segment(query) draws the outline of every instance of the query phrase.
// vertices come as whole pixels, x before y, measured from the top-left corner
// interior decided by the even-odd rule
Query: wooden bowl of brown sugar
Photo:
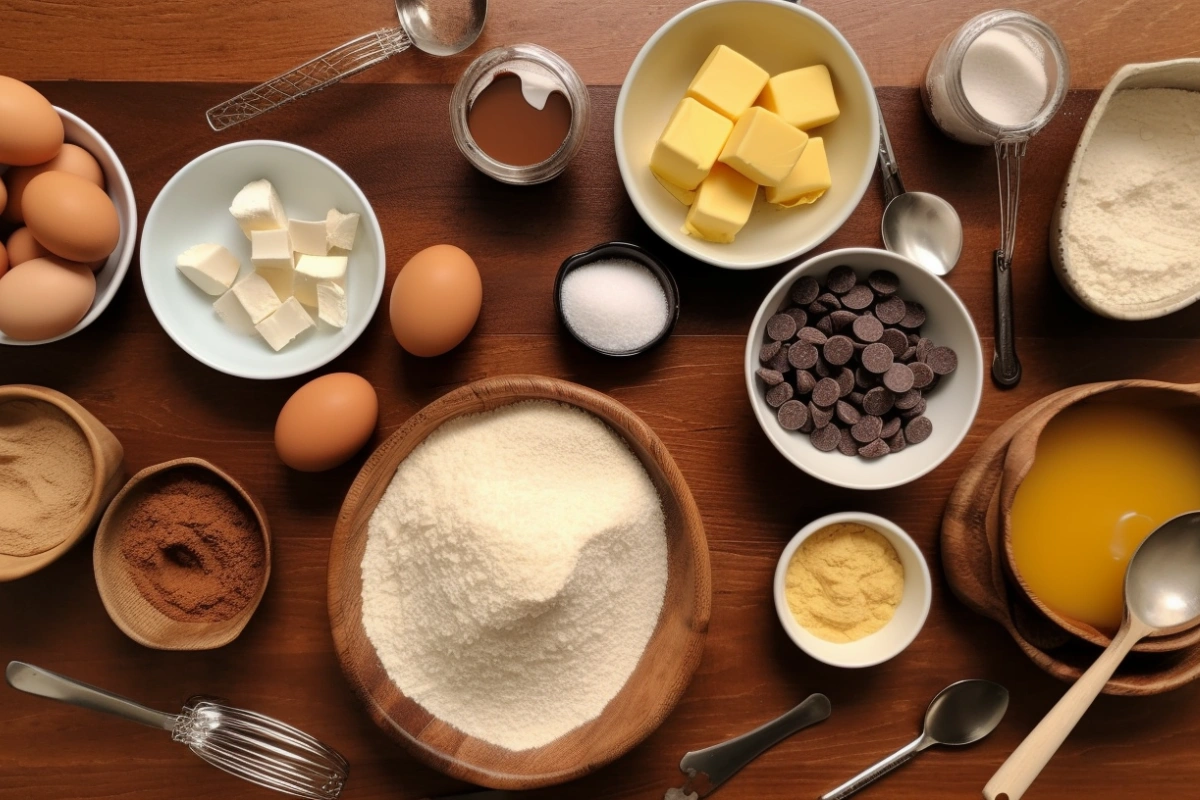
[[[94,546],[94,572],[101,599],[112,620],[130,638],[148,647],[165,650],[203,650],[227,645],[241,633],[261,600],[270,576],[270,532],[264,511],[236,480],[209,462],[196,458],[183,458],[152,466],[136,474],[116,496],[100,523]]]

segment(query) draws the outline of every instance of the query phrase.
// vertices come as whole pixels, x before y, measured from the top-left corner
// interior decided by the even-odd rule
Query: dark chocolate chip
[[[931,385],[935,376],[932,369],[927,363],[916,362],[908,365],[914,377],[913,388],[919,389],[923,389]]]
[[[814,371],[818,378],[833,378],[833,372],[831,367],[826,360],[819,355]]]
[[[904,300],[894,295],[876,303],[875,308],[875,315],[884,323],[888,325],[895,325],[899,323],[904,319],[906,312],[906,305]]]
[[[829,316],[825,316],[814,322],[814,327],[819,331],[823,333],[827,336],[833,335],[833,327],[832,322]]]
[[[799,278],[792,287],[791,294],[792,301],[801,306],[807,305],[815,300],[820,293],[820,286],[818,282],[814,277],[805,275]]]
[[[830,311],[830,308],[818,300],[811,303],[806,306],[807,313],[811,316],[822,316],[826,314]]]
[[[882,428],[882,421],[879,416],[870,415],[866,415],[861,417],[859,421],[852,426],[851,431],[855,440],[864,444],[868,443],[878,438]]]
[[[762,345],[759,352],[759,360],[764,363],[768,362],[780,352],[781,344],[779,341],[772,341]]]
[[[892,436],[884,440],[888,445],[890,452],[894,453],[899,452],[907,447],[907,443],[903,431],[898,431]]]
[[[782,313],[793,317],[796,321],[798,330],[807,324],[807,314],[804,309],[797,307],[792,307],[784,310]]]
[[[824,426],[815,428],[810,435],[810,440],[816,449],[823,452],[829,452],[837,449],[840,442],[840,432],[834,425],[826,425]]]
[[[825,358],[830,364],[838,366],[847,364],[854,354],[853,340],[840,334],[829,338],[825,343],[822,351]]]
[[[904,420],[911,420],[924,415],[927,408],[927,400],[923,397],[918,400],[912,409],[900,411],[900,417]],[[910,440],[910,443],[915,443]]]
[[[852,325],[859,315],[852,311],[848,311],[843,309],[833,311],[828,315],[835,332],[845,329],[848,325]]]
[[[892,295],[898,290],[900,283],[898,276],[891,272],[886,270],[876,270],[869,274],[867,280],[868,285],[876,292],[881,295]]]
[[[934,346],[933,342],[927,338],[920,338],[916,345],[916,359],[921,362],[926,362],[929,354]]]
[[[854,321],[852,327],[852,331],[855,337],[860,341],[866,343],[872,343],[880,341],[884,332],[884,326],[882,322],[874,316],[870,315],[863,315]]]
[[[926,323],[926,312],[923,306],[919,303],[911,301],[906,301],[906,312],[903,318],[899,323],[901,327],[906,328],[911,330],[919,328]]]
[[[893,408],[895,397],[891,391],[884,387],[880,386],[870,390],[864,395],[863,404],[863,410],[868,414],[878,416],[885,414]]]
[[[921,338],[918,332],[913,332],[906,335],[910,345],[917,345]]]
[[[796,334],[798,341],[809,344],[818,345],[824,344],[828,337],[822,332],[814,327],[808,326],[800,328]]]
[[[918,389],[914,388],[896,397],[894,404],[896,408],[902,411],[912,409],[922,398],[922,392]]]
[[[813,421],[811,413],[808,413],[806,420],[798,430],[799,433],[806,434],[811,433],[814,429],[816,427]],[[806,410],[808,407],[806,404]]]
[[[835,378],[839,385],[839,393],[840,397],[846,397],[855,390],[854,371],[844,366],[838,373]]]
[[[858,391],[853,391],[846,396],[846,401],[858,408],[861,409],[865,398],[865,394]]]
[[[787,314],[781,313],[773,316],[767,321],[766,328],[767,336],[773,340],[782,342],[790,339],[796,334],[797,326],[795,318]]]
[[[787,359],[790,366],[799,369],[811,369],[817,363],[818,352],[816,347],[810,344],[803,342],[795,342],[789,348],[787,354]]]
[[[887,328],[883,332],[879,340],[883,343],[888,345],[897,359],[901,359],[909,346],[906,336],[902,331],[894,328]]]
[[[933,428],[932,422],[926,416],[919,416],[909,421],[905,426],[904,433],[906,441],[911,444],[918,444],[926,440],[931,435]]]
[[[784,343],[781,348],[765,365],[768,368],[784,373],[791,371],[792,367],[788,360],[788,355],[790,347]]]
[[[914,384],[914,376],[910,368],[904,364],[893,364],[883,376],[883,385],[896,394],[901,394],[913,388]]]
[[[891,451],[889,447],[882,439],[878,438],[859,448],[858,452],[859,456],[868,459],[872,459],[879,458],[886,455]]]
[[[831,292],[840,295],[844,294],[852,289],[857,284],[857,277],[852,267],[841,265],[831,269],[826,278],[825,284]]]
[[[942,376],[948,375],[955,371],[958,361],[956,352],[948,347],[942,346],[932,347],[925,360],[935,375]]]
[[[891,367],[894,361],[893,353],[889,347],[881,343],[868,344],[861,354],[862,366],[868,371],[875,374],[883,374]]]
[[[808,404],[808,408],[813,425],[817,428],[829,425],[834,417],[834,413],[832,408],[823,408],[810,401]]]
[[[901,362],[908,363],[915,362],[917,349],[915,346],[909,346],[900,358]]]
[[[846,308],[854,310],[863,310],[869,307],[874,300],[874,295],[870,287],[861,284],[854,287],[841,298],[841,304]]]
[[[838,446],[838,450],[843,454],[849,456],[854,456],[858,454],[859,445],[854,439],[849,428],[844,428],[840,430],[840,440]]]
[[[816,380],[810,371],[801,369],[796,371],[794,378],[797,394],[810,394],[815,385]]]
[[[868,390],[878,385],[878,377],[860,366],[855,368],[855,383],[856,387],[864,391]]]
[[[794,396],[794,390],[791,384],[786,382],[782,382],[777,385],[770,388],[766,393],[766,401],[772,408],[777,408]]]
[[[842,308],[842,304],[836,295],[830,292],[826,292],[818,296],[816,303],[817,302],[827,307],[828,311],[837,310]]]
[[[780,426],[787,430],[794,431],[801,429],[808,420],[809,416],[806,405],[799,401],[792,399],[783,403],[778,409],[777,416]]]
[[[778,371],[765,368],[757,369],[756,374],[767,386],[775,386],[784,381],[784,375]]]
[[[827,408],[834,406],[839,397],[840,388],[837,382],[831,378],[822,378],[816,385],[812,392],[812,400],[817,406]]]
[[[880,437],[886,440],[894,436],[901,428],[901,420],[897,417],[892,417],[884,422],[881,432]]]
[[[840,399],[835,406],[835,413],[838,419],[847,425],[852,425],[858,422],[862,416],[859,410],[855,409],[851,404]]]

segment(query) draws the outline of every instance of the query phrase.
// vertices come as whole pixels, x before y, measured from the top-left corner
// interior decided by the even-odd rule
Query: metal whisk
[[[13,661],[7,667],[6,678],[10,686],[24,692],[115,715],[141,724],[171,732],[173,740],[184,743],[203,760],[231,774],[267,788],[311,800],[332,800],[340,795],[349,773],[348,763],[338,752],[296,728],[261,714],[228,706],[216,699],[202,696],[190,698],[179,715],[157,711],[106,691],[23,662]]]
[[[1021,366],[1016,354],[1012,304],[1012,283],[1011,268],[1016,239],[1020,192],[1021,165],[1027,150],[1028,138],[999,140],[994,144],[995,149],[1000,205],[1000,247],[994,253],[995,293],[996,309],[995,354],[992,369],[994,379],[1001,387],[1012,387],[1021,379]]]

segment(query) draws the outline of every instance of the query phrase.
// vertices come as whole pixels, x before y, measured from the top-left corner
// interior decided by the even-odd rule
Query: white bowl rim
[[[143,288],[152,311],[160,326],[178,346],[198,361],[215,370],[236,377],[260,380],[270,380],[290,378],[316,370],[338,357],[360,338],[374,317],[381,299],[386,278],[386,251],[379,222],[373,207],[357,183],[342,169],[330,159],[312,150],[289,142],[265,139],[252,139],[221,145],[194,158],[178,170],[161,189],[148,211],[143,229],[141,255],[144,263],[146,243],[145,231],[153,225],[159,212],[161,198],[181,180],[185,172],[189,172],[201,163],[225,152],[248,147],[265,146],[290,150],[311,158],[328,167],[345,182],[360,201],[370,221],[380,262],[369,310],[346,329],[349,333],[337,346],[312,363],[291,368],[248,370],[209,359],[183,341],[163,318],[166,313],[155,301],[155,295],[147,286],[146,273],[142,271]]]
[[[84,317],[72,329],[53,337],[37,340],[17,340],[6,337],[0,340],[1,345],[28,346],[52,343],[69,337],[81,331],[95,321],[111,303],[118,292],[132,262],[135,247],[138,240],[138,216],[136,198],[133,186],[121,161],[107,140],[93,127],[78,116],[58,106],[52,106],[62,119],[69,121],[94,138],[96,149],[100,149],[112,165],[117,181],[123,189],[121,199],[113,198],[110,192],[115,189],[110,184],[106,191],[115,204],[119,202],[129,222],[130,230],[121,230],[124,241],[116,262],[111,268],[114,273],[103,296],[98,295]]]
[[[667,228],[649,212],[649,208],[631,188],[632,179],[626,175],[625,165],[628,160],[623,139],[620,133],[623,126],[631,76],[638,72],[651,51],[665,34],[686,17],[718,5],[749,2],[780,7],[807,17],[830,34],[847,53],[861,82],[870,89],[872,102],[867,104],[872,129],[879,129],[879,108],[874,93],[874,86],[855,50],[837,28],[821,15],[791,0],[704,0],[681,11],[660,26],[639,51],[626,74],[616,102],[614,122],[614,142],[618,167],[626,193],[641,218],[660,239],[687,255],[717,267],[734,270],[751,270],[775,266],[803,255],[819,246],[840,229],[859,206],[876,170],[876,159],[869,159],[853,193],[857,199],[845,207],[816,241],[805,247],[795,248],[787,253],[750,262],[734,263],[709,255],[688,243],[686,248],[668,238]]]
[[[807,524],[787,543],[778,560],[773,580],[774,605],[781,624],[793,643],[809,656],[831,666],[847,668],[863,668],[876,666],[900,654],[915,640],[923,628],[932,605],[932,579],[928,564],[918,545],[904,529],[886,518],[866,512],[847,511],[825,515]],[[890,534],[915,556],[920,567],[919,576],[923,597],[922,609],[911,633],[898,642],[898,646],[889,651],[881,651],[882,655],[876,659],[860,663],[841,662],[810,650],[800,634],[804,631],[792,614],[786,600],[786,574],[788,565],[794,553],[804,541],[817,531],[829,526],[841,523],[857,523],[876,530],[886,536]],[[857,641],[866,641],[875,633]],[[893,546],[897,543],[888,537]],[[905,580],[910,579],[906,570]]]
[[[744,372],[752,410],[761,427],[762,423],[754,409],[760,392],[755,382],[755,369],[750,366],[757,362],[757,352],[762,343],[755,340],[754,333],[766,313],[769,299],[781,285],[794,281],[799,274],[810,267],[815,262],[827,260],[845,260],[864,254],[883,255],[908,264],[912,269],[924,271],[923,267],[910,259],[892,252],[875,248],[855,247],[828,251],[815,255],[794,267],[768,290],[750,325],[743,360]],[[925,467],[901,478],[868,485],[838,480],[816,472],[778,446],[770,436],[766,437],[779,453],[794,465],[809,475],[827,484],[855,490],[877,490],[894,488],[913,482],[937,468],[956,451],[972,428],[982,399],[983,380],[972,384],[971,407],[968,424],[959,432],[952,445],[941,458],[932,460]],[[970,345],[979,363],[984,366],[981,343],[969,310],[949,285],[939,279],[954,305],[966,320],[973,334]]]

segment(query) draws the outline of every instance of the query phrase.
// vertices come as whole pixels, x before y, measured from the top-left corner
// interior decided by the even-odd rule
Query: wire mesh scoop
[[[339,753],[298,729],[264,715],[232,707],[214,698],[199,696],[189,699],[179,715],[170,714],[151,709],[109,692],[23,662],[13,661],[8,664],[5,677],[10,686],[23,692],[110,714],[151,727],[170,731],[173,740],[185,744],[200,758],[229,773],[266,788],[312,800],[330,800],[339,796],[348,777],[349,765]]]
[[[220,131],[324,88],[406,50],[411,46],[434,56],[451,56],[463,51],[474,43],[484,27],[487,13],[487,0],[396,0],[396,9],[400,24],[365,34],[209,109],[205,115],[213,131]]]

